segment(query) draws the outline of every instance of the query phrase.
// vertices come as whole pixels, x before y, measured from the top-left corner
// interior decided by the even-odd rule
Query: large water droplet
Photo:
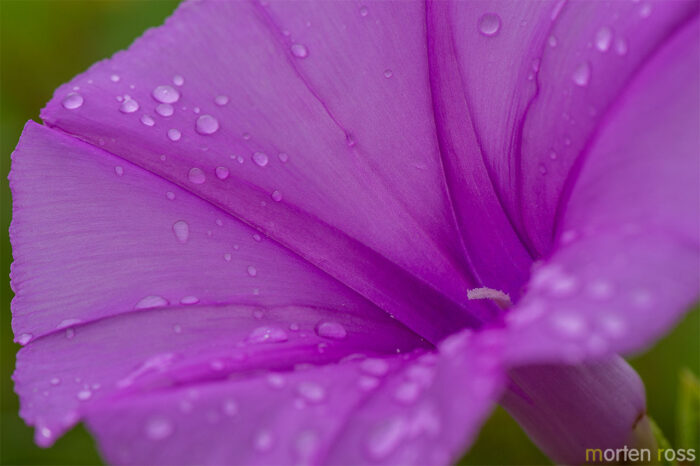
[[[501,18],[497,14],[491,13],[486,13],[479,18],[478,26],[480,33],[488,37],[496,35],[499,31],[501,26]]]
[[[121,104],[119,110],[123,113],[127,114],[136,112],[139,108],[139,103],[135,100],[130,98],[126,98]]]
[[[161,416],[156,416],[149,419],[146,425],[146,434],[149,439],[154,440],[162,440],[167,438],[173,433],[174,429],[173,424],[167,419]]]
[[[291,46],[291,51],[294,56],[298,58],[306,58],[308,55],[308,50],[306,46],[302,44],[296,43]]]
[[[189,181],[195,184],[202,184],[206,181],[206,177],[204,173],[200,168],[194,167],[193,166],[188,173],[188,177]]]
[[[206,114],[200,116],[197,118],[195,128],[198,133],[203,135],[207,135],[215,133],[219,128],[219,123],[217,119],[211,115]]]
[[[181,137],[181,132],[177,129],[172,128],[174,129],[169,129],[167,133],[168,138],[172,141],[179,141]]]
[[[268,343],[283,342],[287,341],[288,337],[287,333],[281,328],[264,326],[263,327],[259,327],[253,330],[248,337],[248,342],[253,343]]]
[[[188,223],[182,220],[179,220],[173,224],[172,229],[177,239],[182,243],[186,242],[189,237],[189,227]]]
[[[253,161],[260,167],[264,167],[268,164],[269,160],[268,155],[262,152],[255,152],[252,157]]]
[[[174,112],[174,108],[172,105],[168,104],[160,104],[156,106],[155,110],[160,116],[167,117],[172,116]]]
[[[595,38],[595,44],[597,49],[602,52],[606,52],[609,50],[612,40],[613,36],[612,31],[609,27],[603,27],[597,31]]]
[[[142,299],[135,305],[134,309],[138,310],[143,309],[155,308],[167,306],[169,303],[167,300],[160,296],[156,295],[150,295],[152,296],[147,296]]]
[[[315,329],[317,334],[322,337],[332,339],[341,340],[347,338],[347,332],[344,326],[337,322],[330,321],[326,321],[318,324]]]
[[[312,403],[318,403],[322,402],[325,398],[326,394],[325,389],[320,385],[316,383],[312,382],[301,382],[297,387],[297,391],[303,398]]]
[[[82,106],[84,100],[82,96],[76,93],[69,93],[62,101],[62,106],[67,109],[72,110],[76,109]]]
[[[587,87],[590,81],[591,73],[591,69],[589,63],[585,62],[578,66],[575,70],[572,76],[573,80],[575,84],[581,87]]]
[[[180,97],[180,93],[176,89],[169,85],[162,85],[155,88],[152,93],[153,98],[159,102],[164,103],[172,104],[178,101]]]

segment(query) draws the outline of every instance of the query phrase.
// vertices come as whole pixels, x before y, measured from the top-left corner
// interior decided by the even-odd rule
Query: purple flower
[[[585,449],[649,444],[643,387],[635,372],[617,355],[642,350],[670,328],[698,296],[699,218],[698,2],[674,2],[221,2],[184,3],[163,27],[149,31],[126,51],[99,63],[60,88],[41,114],[45,127],[29,121],[12,158],[13,329],[21,348],[14,378],[24,420],[36,427],[36,442],[46,447],[79,420],[87,422],[108,462],[134,464],[445,464],[462,454],[494,403],[501,402],[555,462],[582,462]]]

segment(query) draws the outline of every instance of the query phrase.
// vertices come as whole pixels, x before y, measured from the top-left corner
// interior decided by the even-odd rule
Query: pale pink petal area
[[[293,372],[266,374],[251,378],[180,387],[94,404],[88,413],[88,426],[96,435],[101,450],[108,462],[118,464],[441,464],[456,460],[473,437],[501,386],[501,377],[492,357],[460,334],[448,343],[449,355],[418,352],[381,358],[352,358],[337,364],[299,368]]]
[[[700,251],[698,198],[700,194],[700,161],[698,157],[700,118],[698,82],[700,71],[697,59],[700,47],[698,21],[694,19],[677,32],[662,50],[648,62],[605,119],[605,123],[569,179],[570,192],[562,200],[560,224],[557,229],[557,246],[551,257],[533,271],[525,297],[508,317],[511,342],[507,346],[510,356],[517,361],[551,361],[562,358],[571,362],[612,352],[628,353],[641,350],[676,323],[698,297]]]
[[[561,1],[546,2],[434,2],[433,9],[448,21],[446,27],[435,27],[442,35],[451,32],[451,44],[436,49],[454,55],[459,65],[452,73],[459,76],[443,81],[449,88],[440,90],[446,97],[445,109],[456,109],[442,128],[441,137],[453,146],[452,163],[463,172],[462,178],[484,179],[482,163],[509,220],[533,257],[549,254],[552,248],[552,237],[558,203],[573,165],[605,119],[610,107],[639,70],[661,45],[698,11],[696,1],[593,1]],[[515,248],[499,226],[505,223],[497,212],[491,212],[490,203],[483,206],[491,218],[486,226],[499,236],[505,249],[501,261],[505,264],[513,262]],[[455,202],[465,225],[470,223],[470,213],[482,209],[474,199],[477,190],[460,187],[465,196],[456,196]],[[478,187],[486,199],[494,196],[480,182]],[[488,287],[503,288],[500,284],[484,283]],[[491,257],[484,253],[484,261]]]
[[[369,2],[363,6],[349,2],[211,2],[184,3],[163,27],[149,31],[126,51],[98,64],[59,89],[41,115],[47,124],[73,134],[179,185],[251,225],[352,288],[434,343],[464,325],[475,325],[493,312],[483,303],[470,303],[468,313],[463,294],[476,284],[464,256],[447,194],[434,128],[425,39],[425,11],[423,3]],[[80,95],[81,105],[73,109],[75,96]]]
[[[644,385],[636,372],[622,358],[615,356],[604,360],[573,366],[530,366],[510,371],[511,386],[500,402],[540,448],[557,464],[584,464],[592,461],[586,459],[586,449],[617,449],[626,445],[630,448],[647,448],[651,446],[648,420],[645,416],[646,408]]]
[[[354,314],[388,322],[386,314],[331,277],[216,207],[183,189],[121,159],[65,134],[30,122],[15,152],[10,180],[14,196],[14,213],[11,229],[15,261],[12,267],[12,285],[16,295],[13,304],[13,325],[17,341],[24,344],[39,336],[82,323],[118,314],[163,306],[222,305],[229,303],[254,305],[327,307],[339,314]]]

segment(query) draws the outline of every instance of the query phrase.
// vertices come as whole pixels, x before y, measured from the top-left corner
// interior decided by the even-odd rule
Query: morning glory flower
[[[62,85],[40,115],[44,125],[28,122],[12,158],[13,330],[20,345],[14,378],[24,420],[35,427],[37,444],[48,446],[80,420],[88,425],[106,462],[129,464],[447,464],[461,456],[496,403],[502,403],[544,452],[559,463],[583,463],[585,449],[651,445],[642,381],[619,355],[641,351],[670,329],[698,297],[699,224],[698,2],[465,2],[323,2],[193,1],[182,4],[164,26],[148,31],[129,48]]]

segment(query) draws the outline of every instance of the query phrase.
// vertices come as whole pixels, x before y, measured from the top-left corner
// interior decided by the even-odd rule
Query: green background
[[[96,61],[126,47],[148,27],[158,25],[173,11],[178,2],[169,0],[87,0],[77,1],[55,0],[0,0],[0,150],[1,169],[5,175],[9,170],[11,153],[18,140],[23,126],[28,119],[38,120],[38,112],[50,98],[54,89]],[[14,367],[14,355],[18,348],[12,341],[10,303],[12,294],[7,280],[2,280],[0,302],[0,401],[1,413],[0,436],[0,464],[95,464],[100,462],[94,443],[81,425],[62,438],[50,449],[40,449],[34,445],[31,431],[18,416],[18,403],[10,377]],[[687,367],[697,374],[700,368],[700,311],[696,308],[674,332],[645,354],[632,360],[647,385],[649,412],[673,444],[675,437],[675,406],[677,398],[678,374],[681,368]],[[484,427],[476,444],[462,462],[470,464],[549,464],[505,412],[499,409]],[[4,175],[1,180],[0,219],[3,231],[7,231],[11,215],[11,199],[7,181]],[[5,270],[9,273],[11,250],[8,238],[4,235],[0,250]]]

